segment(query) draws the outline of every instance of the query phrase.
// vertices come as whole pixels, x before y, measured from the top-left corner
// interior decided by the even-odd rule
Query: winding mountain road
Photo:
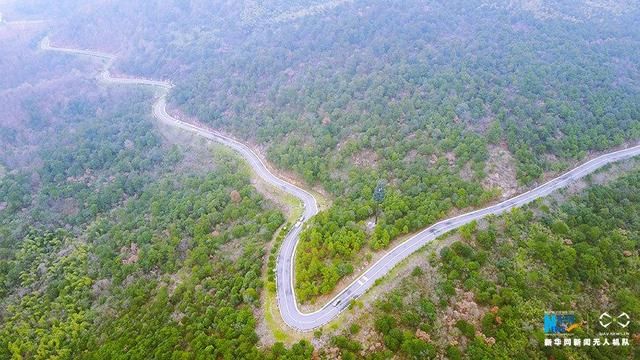
[[[388,252],[324,306],[315,312],[303,313],[298,307],[294,290],[294,257],[300,233],[304,223],[318,212],[317,200],[309,192],[274,175],[257,154],[244,144],[220,133],[179,120],[169,115],[166,110],[166,96],[173,86],[170,82],[135,78],[115,78],[111,76],[109,70],[116,56],[99,52],[55,47],[51,47],[48,38],[44,38],[40,45],[41,49],[97,58],[105,61],[104,68],[98,79],[105,83],[147,86],[157,88],[159,96],[153,106],[153,115],[161,122],[196,134],[227,146],[238,152],[246,159],[257,175],[270,184],[300,199],[304,205],[303,219],[292,228],[285,238],[278,256],[276,269],[278,305],[283,319],[288,325],[299,331],[309,331],[330,322],[346,308],[352,300],[364,294],[377,280],[386,274],[401,261],[437,237],[461,226],[490,215],[497,215],[526,204],[566,186],[570,183],[608,164],[640,155],[640,145],[602,155],[584,163],[562,175],[531,190],[494,205],[441,221],[421,231],[398,245]]]

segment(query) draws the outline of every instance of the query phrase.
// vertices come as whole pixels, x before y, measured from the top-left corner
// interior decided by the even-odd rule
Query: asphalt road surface
[[[99,80],[106,83],[149,86],[157,89],[159,94],[153,106],[153,114],[160,121],[225,145],[240,153],[248,162],[256,174],[267,182],[301,200],[304,205],[302,220],[295,225],[286,236],[277,259],[276,277],[278,305],[284,322],[298,331],[310,331],[329,322],[349,306],[350,302],[365,293],[377,280],[386,274],[401,261],[437,237],[468,223],[492,215],[498,215],[514,208],[522,206],[566,186],[572,182],[608,164],[640,155],[640,145],[602,155],[581,165],[566,173],[534,189],[494,205],[441,221],[425,229],[393,248],[320,309],[309,313],[302,313],[298,308],[293,285],[294,273],[294,257],[300,233],[306,221],[318,212],[317,200],[308,192],[274,175],[257,154],[244,144],[220,133],[185,122],[170,116],[166,111],[166,97],[172,86],[171,82],[134,78],[115,78],[110,76],[109,69],[115,57],[109,54],[92,51],[50,47],[49,38],[44,38],[40,45],[42,49],[92,57],[105,60],[104,69],[99,76]]]

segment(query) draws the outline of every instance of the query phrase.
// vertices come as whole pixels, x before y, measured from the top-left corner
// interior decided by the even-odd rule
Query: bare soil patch
[[[521,190],[518,185],[516,177],[515,160],[504,143],[502,146],[489,145],[489,158],[486,163],[487,177],[483,180],[482,185],[486,188],[497,188],[501,190],[502,198],[509,198]]]
[[[378,168],[378,162],[379,158],[377,153],[369,149],[365,149],[353,155],[351,158],[353,164],[359,167],[366,168]]]

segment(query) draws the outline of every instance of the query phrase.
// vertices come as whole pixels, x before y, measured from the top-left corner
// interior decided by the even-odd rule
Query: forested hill
[[[486,143],[477,144],[466,138],[478,135],[486,142],[505,142],[516,159],[518,180],[526,184],[539,179],[543,171],[563,166],[563,161],[583,158],[588,150],[601,150],[638,136],[638,68],[634,65],[638,50],[637,12],[612,16],[604,22],[593,19],[576,22],[537,18],[534,14],[517,9],[482,6],[476,2],[425,3],[421,1],[396,3],[365,1],[348,5],[325,16],[315,16],[253,32],[240,44],[219,55],[213,54],[176,92],[175,101],[217,127],[230,128],[240,136],[251,137],[271,145],[270,157],[279,165],[295,169],[309,181],[318,181],[327,187],[340,182],[335,173],[348,173],[350,156],[355,153],[380,162],[406,159],[411,150],[418,150],[418,160],[453,151],[466,163],[465,150],[475,153],[486,151]],[[436,143],[433,149],[396,145],[414,137],[421,143]],[[242,132],[249,125],[259,125],[256,135]]]
[[[445,218],[521,192],[595,154],[640,141],[640,6],[637,1],[582,0],[536,1],[478,0],[429,1],[339,0],[152,0],[146,1],[10,0],[1,2],[0,81],[0,248],[0,358],[141,358],[306,359],[314,357],[369,358],[638,358],[636,348],[542,348],[541,316],[545,310],[574,310],[592,318],[607,309],[628,311],[633,320],[640,316],[638,278],[638,171],[560,202],[538,203],[460,230],[459,241],[434,254],[401,283],[383,282],[371,289],[379,300],[362,310],[357,301],[335,322],[297,340],[278,328],[277,308],[262,308],[273,283],[273,262],[285,217],[273,203],[256,192],[245,164],[229,154],[165,129],[150,117],[151,93],[96,83],[97,63],[36,50],[38,42],[47,34],[55,45],[115,53],[114,74],[170,80],[169,109],[241,139],[264,154],[275,170],[326,196],[328,206],[304,226],[295,255],[296,295],[304,312],[319,305],[401,238]],[[9,23],[15,19],[48,19],[34,28]],[[272,261],[263,267],[269,247]],[[579,335],[594,336],[589,328]],[[638,333],[637,321],[629,330]]]
[[[64,15],[53,34],[61,43],[119,52],[118,68],[126,73],[172,79],[177,85],[170,97],[173,106],[218,129],[222,129],[265,148],[268,159],[280,168],[292,171],[308,184],[325,190],[337,201],[303,236],[302,249],[310,257],[300,256],[299,291],[303,300],[331,291],[339,280],[352,273],[366,253],[382,249],[400,235],[415,231],[458,209],[476,207],[501,195],[526,189],[542,179],[545,173],[557,172],[597,151],[609,149],[640,138],[640,28],[640,10],[634,2],[596,2],[568,1],[513,4],[499,1],[373,1],[348,1],[307,14],[300,9],[317,9],[318,1],[279,2],[186,2],[102,3],[95,6],[80,6]],[[384,182],[388,196],[379,207],[372,201],[373,188]],[[272,21],[290,13],[305,14],[286,21]],[[379,220],[373,230],[363,224],[375,220],[377,212]]]
[[[481,225],[474,223],[464,226],[453,238],[454,242],[438,251],[420,254],[417,266],[408,268],[410,274],[396,284],[393,290],[379,297],[374,306],[355,318],[349,328],[332,338],[333,353],[345,359],[356,358],[363,352],[371,359],[390,358],[394,356],[411,359],[518,359],[637,359],[640,355],[639,323],[633,322],[624,330],[603,330],[596,320],[604,312],[627,312],[633,319],[640,315],[640,283],[636,280],[640,275],[638,251],[640,247],[640,210],[638,194],[640,187],[640,172],[636,161],[635,170],[610,184],[592,186],[560,203],[553,199],[546,199],[485,222]],[[629,336],[627,346],[544,346],[545,338],[554,338],[543,331],[543,318],[546,311],[566,311],[575,315],[580,326],[570,337],[606,340],[611,344],[614,338]]]
[[[588,150],[602,150],[638,136],[638,69],[634,60],[638,55],[638,6],[631,1],[614,4],[575,1],[541,2],[536,6],[511,6],[499,1],[406,2],[366,1],[345,2],[316,14],[272,24],[267,20],[320,2],[314,1],[253,3],[247,2],[206,4],[194,2],[107,3],[71,11],[58,35],[79,46],[122,51],[122,68],[129,73],[171,78],[179,85],[174,97],[176,104],[216,126],[269,146],[271,159],[283,167],[292,168],[309,180],[330,187],[336,180],[330,174],[347,173],[350,151],[372,152],[381,159],[404,158],[412,147],[398,149],[390,145],[412,135],[423,141],[446,140],[444,146],[420,150],[421,157],[441,154],[470,142],[461,140],[455,131],[477,135],[489,142],[506,142],[517,163],[519,181],[526,183],[537,180],[543,171],[563,166],[563,162],[583,158]],[[258,129],[257,133],[246,133],[247,125]],[[422,131],[439,131],[420,139]],[[301,156],[290,157],[291,149]]]
[[[43,31],[37,27],[18,32],[10,25],[0,27],[0,36],[4,41],[0,54],[0,69],[11,69],[21,63],[22,69],[6,72],[0,87],[0,104],[3,110],[0,120],[0,321],[0,359],[40,359],[193,358],[262,359],[278,356],[309,358],[313,349],[307,341],[285,348],[280,344],[259,348],[255,314],[262,289],[262,266],[267,244],[284,220],[280,211],[254,190],[246,164],[222,149],[212,152],[205,142],[191,148],[179,132],[169,133],[151,121],[152,94],[132,88],[98,86],[92,76],[91,62],[76,62],[71,57],[35,51],[31,46],[41,40]]]

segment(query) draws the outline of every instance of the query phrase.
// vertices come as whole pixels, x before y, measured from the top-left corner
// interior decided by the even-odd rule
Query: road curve
[[[42,49],[92,57],[106,60],[104,70],[100,73],[99,80],[106,83],[149,86],[159,90],[159,95],[153,106],[153,114],[161,122],[196,134],[227,146],[238,152],[246,159],[257,175],[267,182],[300,199],[304,205],[303,220],[291,229],[285,238],[278,256],[276,269],[278,305],[283,319],[288,325],[299,331],[310,331],[331,321],[347,307],[352,300],[357,298],[367,291],[375,282],[408,256],[439,236],[461,226],[490,215],[498,215],[547,195],[592,172],[608,164],[640,155],[640,145],[602,155],[584,163],[569,171],[531,190],[494,205],[441,221],[421,231],[393,248],[319,310],[304,314],[298,308],[294,290],[294,257],[300,233],[304,223],[318,212],[317,200],[308,192],[274,175],[257,154],[244,144],[220,133],[185,122],[170,116],[166,111],[166,98],[169,91],[173,86],[170,82],[135,78],[115,78],[110,76],[109,69],[115,57],[109,54],[92,51],[51,47],[48,38],[44,38],[40,45]]]

